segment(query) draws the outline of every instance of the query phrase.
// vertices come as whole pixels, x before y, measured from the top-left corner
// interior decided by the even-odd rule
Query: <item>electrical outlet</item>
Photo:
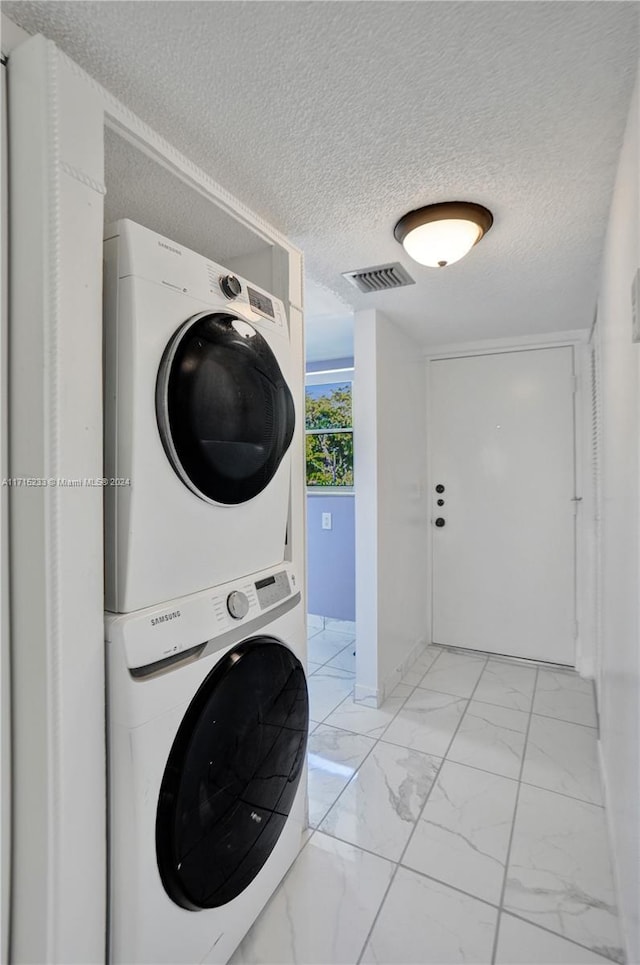
[[[332,514],[329,512],[322,512],[322,530],[332,530]]]

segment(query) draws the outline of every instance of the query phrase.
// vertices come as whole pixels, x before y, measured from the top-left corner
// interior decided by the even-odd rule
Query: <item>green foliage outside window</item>
[[[308,386],[306,392],[306,454],[308,486],[353,486],[353,434],[351,430],[352,422],[352,395],[350,383]],[[330,430],[325,432],[317,430]]]

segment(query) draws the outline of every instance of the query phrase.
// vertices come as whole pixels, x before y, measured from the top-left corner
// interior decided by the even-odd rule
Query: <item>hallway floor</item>
[[[312,721],[308,748],[310,828],[297,861],[231,960],[235,964],[336,965],[340,963],[442,965],[455,962],[507,965],[573,965],[623,961],[597,758],[597,724],[592,684],[572,672],[431,646],[380,709],[353,701],[355,634],[351,625],[311,618],[309,632],[309,686]]]

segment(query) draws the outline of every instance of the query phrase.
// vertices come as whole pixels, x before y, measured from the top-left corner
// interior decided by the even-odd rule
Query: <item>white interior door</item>
[[[432,516],[433,528],[433,640],[440,644],[575,665],[575,477],[573,348],[563,347],[433,361],[430,368]]]

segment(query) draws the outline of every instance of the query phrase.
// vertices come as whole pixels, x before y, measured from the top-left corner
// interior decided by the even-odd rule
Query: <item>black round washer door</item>
[[[163,447],[176,473],[195,494],[208,501],[226,504],[243,503],[258,495],[271,481],[292,440],[295,424],[293,400],[276,358],[265,338],[250,324],[227,313],[203,313],[192,318],[175,333],[163,355],[156,386],[156,412]]]
[[[162,779],[156,818],[156,850],[158,867],[164,887],[174,902],[189,910],[217,907],[231,901],[249,885],[268,859],[282,831],[294,801],[305,759],[309,715],[307,687],[302,664],[289,649],[272,637],[262,636],[243,642],[227,653],[207,676],[189,706],[176,735]]]

